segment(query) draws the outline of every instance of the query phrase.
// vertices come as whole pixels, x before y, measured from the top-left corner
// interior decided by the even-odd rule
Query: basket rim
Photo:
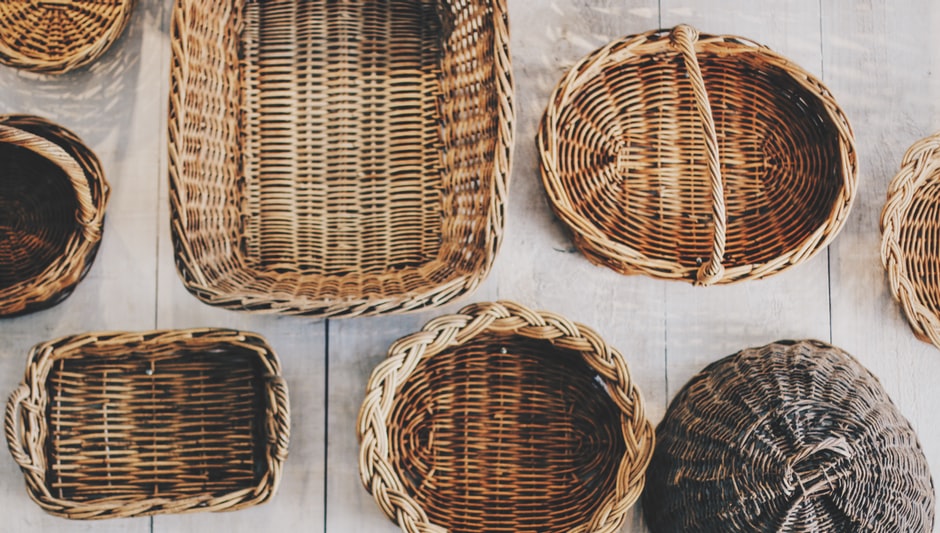
[[[117,17],[111,20],[104,32],[94,40],[71,53],[57,56],[44,56],[36,54],[31,54],[29,50],[23,50],[10,47],[4,40],[0,39],[0,64],[29,71],[50,74],[64,74],[92,63],[101,56],[120,38],[130,19],[136,0],[119,0],[122,8],[119,12]],[[5,28],[0,23],[0,33],[4,33]]]
[[[270,293],[259,289],[241,286],[235,290],[214,286],[191,250],[183,229],[187,223],[182,190],[185,180],[178,146],[185,124],[185,88],[183,83],[171,83],[168,130],[171,231],[177,273],[187,291],[206,304],[226,308],[252,312],[310,316],[321,318],[338,318],[412,312],[441,305],[474,291],[490,273],[502,242],[516,128],[514,82],[511,63],[507,0],[484,0],[492,6],[494,75],[496,92],[499,96],[493,169],[489,185],[490,204],[486,214],[486,225],[481,231],[485,238],[485,257],[476,271],[454,276],[428,289],[406,291],[394,296],[379,296],[371,294],[357,298],[315,298],[303,295]],[[180,2],[176,2],[172,11],[171,39],[174,43],[170,72],[171,79],[181,81],[185,76],[187,16]],[[283,274],[247,268],[237,248],[231,255],[248,277],[265,280],[265,285],[277,286],[279,281],[299,275],[295,273]],[[420,268],[431,270],[449,266],[439,256]],[[344,276],[323,276],[324,278],[341,280]]]
[[[535,311],[511,301],[472,303],[455,314],[440,316],[428,322],[420,331],[401,338],[392,344],[385,359],[374,369],[366,388],[366,395],[357,419],[357,434],[360,444],[359,467],[361,481],[387,516],[409,533],[430,532],[444,533],[446,529],[432,523],[426,512],[408,492],[406,486],[393,466],[388,438],[389,421],[395,404],[396,394],[414,373],[420,362],[473,339],[485,332],[511,333],[525,338],[545,340],[560,347],[580,352],[588,365],[601,376],[607,386],[608,394],[621,412],[621,423],[626,449],[620,464],[615,490],[600,503],[590,520],[590,530],[616,531],[622,524],[627,512],[639,498],[645,482],[645,472],[653,453],[655,438],[653,426],[645,416],[643,399],[631,376],[625,359],[619,351],[609,345],[592,329],[554,313]]]
[[[29,497],[50,514],[73,519],[95,519],[146,516],[157,514],[229,510],[236,510],[265,502],[276,493],[287,454],[290,430],[289,402],[287,385],[282,376],[279,359],[265,339],[259,334],[229,329],[205,327],[180,330],[167,329],[135,332],[95,332],[65,336],[37,344],[29,352],[24,380],[10,396],[5,410],[5,431],[10,451],[25,476]],[[108,496],[86,501],[78,501],[54,497],[45,483],[45,442],[49,435],[44,414],[47,397],[45,387],[46,379],[56,360],[66,359],[85,346],[120,346],[135,345],[137,353],[148,347],[180,343],[195,347],[209,347],[221,344],[243,348],[255,353],[265,375],[263,396],[266,400],[265,413],[267,421],[262,430],[267,432],[265,456],[267,471],[255,486],[225,493],[143,498],[136,496]],[[25,429],[21,427],[25,418],[30,420]]]
[[[616,242],[588,219],[572,208],[572,197],[564,186],[557,172],[556,137],[560,112],[578,92],[584,83],[595,78],[603,66],[623,62],[632,58],[660,54],[664,49],[679,53],[669,45],[671,33],[686,25],[682,24],[670,29],[658,29],[619,38],[581,58],[562,76],[551,93],[536,136],[541,179],[554,212],[570,230],[579,249],[591,248],[591,254],[585,254],[592,263],[603,265],[609,260],[626,264],[631,273],[639,273],[662,279],[694,280],[698,266],[682,267],[672,261],[650,258],[631,246]],[[702,33],[692,29],[697,37],[693,45],[696,53],[716,44],[722,46],[722,57],[742,53],[758,55],[790,75],[794,82],[820,99],[833,125],[837,126],[842,173],[842,185],[832,211],[824,224],[787,253],[766,262],[743,265],[726,265],[722,274],[703,285],[724,284],[766,277],[808,260],[832,242],[846,222],[856,195],[858,168],[853,132],[850,124],[831,93],[816,76],[764,45],[740,36]]]
[[[33,278],[0,289],[0,317],[11,317],[39,310],[57,303],[71,292],[87,273],[92,264],[102,237],[107,205],[110,198],[110,187],[98,158],[75,133],[42,117],[24,114],[0,114],[0,143],[20,146],[53,163],[67,176],[77,201],[76,226],[65,247],[70,253],[62,253]],[[42,129],[43,135],[32,133],[21,127],[30,126]],[[81,160],[72,155],[74,150]]]
[[[903,247],[901,230],[920,191],[940,174],[940,131],[919,140],[909,147],[903,157],[899,170],[889,184],[880,219],[882,238],[880,254],[893,298],[899,303],[915,336],[922,341],[931,343],[940,349],[940,317],[922,297],[914,277],[908,268]]]

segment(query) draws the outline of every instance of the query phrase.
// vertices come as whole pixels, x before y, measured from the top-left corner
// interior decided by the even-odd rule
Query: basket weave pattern
[[[0,316],[15,316],[52,306],[68,296],[90,268],[98,249],[110,190],[99,162],[93,153],[71,132],[39,117],[24,115],[0,115],[0,162],[4,170],[0,178]]]
[[[881,216],[882,243],[881,254],[893,295],[899,301],[916,336],[920,339],[940,347],[940,285],[935,276],[940,270],[940,256],[937,251],[940,240],[940,227],[937,207],[940,203],[940,189],[937,185],[940,177],[940,134],[935,134],[914,144],[904,156],[900,170],[889,186],[887,201]]]
[[[530,531],[615,532],[642,491],[645,468],[652,453],[654,435],[623,357],[591,330],[554,314],[534,312],[513,302],[469,305],[458,314],[434,319],[419,332],[398,340],[372,375],[359,418],[361,480],[386,514],[407,532]]]
[[[6,0],[0,3],[0,63],[32,71],[54,74],[62,74],[86,65],[101,56],[122,34],[133,10],[134,0]]]
[[[506,10],[503,0],[358,2],[354,1],[235,1],[181,0],[174,9],[170,141],[172,227],[179,272],[187,288],[206,303],[243,310],[328,316],[387,313],[440,304],[475,288],[490,269],[500,242],[511,152],[513,113]]]
[[[289,440],[289,407],[287,391],[277,358],[260,336],[227,330],[199,329],[140,333],[96,334],[68,337],[38,345],[31,351],[25,380],[12,394],[6,409],[5,430],[12,455],[25,474],[29,495],[49,513],[75,519],[92,519],[203,511],[235,510],[264,502],[273,495],[279,482]]]
[[[857,167],[852,129],[828,90],[813,76],[769,49],[738,37],[703,35],[683,24],[670,31],[654,31],[613,42],[578,62],[559,82],[545,112],[538,137],[543,182],[556,214],[572,231],[576,245],[592,261],[626,274],[638,273],[708,285],[766,277],[804,261],[826,246],[843,226],[856,191]]]
[[[708,366],[678,392],[656,434],[658,444],[648,471],[644,505],[646,518],[652,532],[697,531],[751,532],[756,531],[804,532],[834,532],[854,531],[927,533],[934,530],[935,496],[930,470],[913,428],[890,400],[878,380],[847,353],[819,341],[782,341],[762,347],[744,350]]]

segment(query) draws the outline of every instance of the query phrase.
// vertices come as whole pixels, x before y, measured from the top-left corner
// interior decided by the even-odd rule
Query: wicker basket
[[[109,188],[97,158],[73,133],[38,117],[22,115],[0,115],[0,202],[0,317],[19,315],[52,306],[69,295],[91,266],[101,238],[105,209],[109,195]]]
[[[762,347],[745,350],[716,362],[694,377],[677,395],[657,431],[657,447],[647,474],[647,487],[644,497],[645,516],[652,532],[701,531],[742,532],[766,531],[832,533],[852,531],[929,533],[933,531],[935,498],[929,467],[912,426],[895,407],[876,378],[849,355],[839,349],[817,341],[782,341]]]
[[[172,30],[173,50],[169,130],[172,227],[178,270],[187,288],[206,303],[239,310],[325,316],[348,316],[396,312],[438,305],[474,289],[489,271],[500,243],[511,153],[513,110],[505,0],[402,0],[387,2],[180,0],[175,5]]]
[[[533,312],[513,302],[469,305],[457,315],[439,317],[427,324],[422,331],[403,338],[391,346],[388,357],[373,373],[359,418],[361,479],[385,513],[406,532],[529,531],[615,532],[642,491],[644,475],[654,444],[653,429],[644,415],[643,403],[621,354],[605,343],[594,331],[553,314]]]
[[[828,244],[843,226],[855,195],[857,171],[853,132],[828,90],[810,74],[766,48],[737,37],[702,35],[684,24],[670,31],[655,31],[618,40],[586,57],[567,73],[556,88],[545,113],[538,137],[543,181],[556,214],[572,229],[575,243],[590,260],[625,274],[642,274],[709,285],[766,277],[806,260]]]
[[[899,301],[916,336],[920,339],[940,347],[940,287],[936,274],[940,269],[938,250],[940,244],[940,218],[938,208],[940,202],[940,132],[915,143],[905,155],[899,172],[889,186],[887,202],[882,212],[881,225],[883,236],[881,254],[893,295]]]
[[[61,74],[83,66],[97,59],[120,37],[126,26],[133,8],[134,0],[6,0],[0,3],[0,63],[10,66],[38,72]]]
[[[6,409],[5,429],[11,453],[25,475],[29,495],[48,513],[74,519],[95,519],[186,512],[236,510],[264,502],[276,492],[287,451],[289,432],[289,405],[286,385],[280,374],[280,363],[264,339],[254,334],[215,329],[96,334],[67,337],[35,346],[30,355],[25,380],[12,394]]]

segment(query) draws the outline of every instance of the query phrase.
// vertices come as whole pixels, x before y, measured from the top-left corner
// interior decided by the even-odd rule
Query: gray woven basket
[[[876,532],[931,532],[934,524],[935,496],[929,468],[914,431],[872,374],[844,351],[818,341],[782,341],[762,347],[744,350],[712,364],[696,376],[677,394],[657,432],[657,446],[647,477],[644,505],[648,524],[654,533],[683,531]]]

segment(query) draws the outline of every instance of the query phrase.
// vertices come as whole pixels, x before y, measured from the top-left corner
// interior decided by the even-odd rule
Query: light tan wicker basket
[[[0,3],[0,63],[25,70],[55,74],[62,74],[86,65],[101,56],[121,35],[127,24],[134,6],[134,0],[5,0]]]
[[[384,512],[408,533],[491,531],[559,531],[612,533],[620,530],[625,514],[642,493],[646,468],[653,453],[654,434],[623,356],[592,330],[551,313],[535,312],[511,302],[473,304],[452,315],[431,320],[421,331],[398,340],[372,375],[359,417],[361,480]]]
[[[550,99],[538,136],[543,181],[556,214],[572,230],[576,244],[591,261],[626,274],[638,273],[708,285],[765,277],[801,263],[826,246],[843,226],[855,195],[857,174],[854,140],[849,124],[828,90],[815,77],[769,49],[738,37],[703,35],[683,24],[670,31],[654,31],[617,40],[584,58],[563,77]]]
[[[187,330],[77,335],[39,344],[30,353],[25,380],[11,395],[5,414],[5,431],[11,453],[25,475],[29,495],[48,513],[74,519],[93,519],[207,511],[236,510],[264,502],[276,492],[287,451],[290,427],[288,394],[277,357],[263,338],[254,334],[220,329]]]
[[[0,115],[0,209],[0,317],[15,316],[50,307],[67,297],[86,274],[96,255],[102,234],[105,211],[110,191],[98,159],[75,134],[42,118],[28,115]]]
[[[501,239],[513,131],[513,100],[505,0],[402,0],[386,2],[179,0],[174,7],[169,133],[172,230],[179,273],[189,291],[208,304],[249,311],[332,316],[388,313],[438,305],[474,289],[489,272]]]
[[[899,302],[917,338],[940,347],[940,280],[936,277],[940,269],[940,177],[940,132],[921,140],[910,147],[903,159],[900,170],[891,182],[881,217],[882,242],[881,253],[883,264],[887,272],[892,294]]]

